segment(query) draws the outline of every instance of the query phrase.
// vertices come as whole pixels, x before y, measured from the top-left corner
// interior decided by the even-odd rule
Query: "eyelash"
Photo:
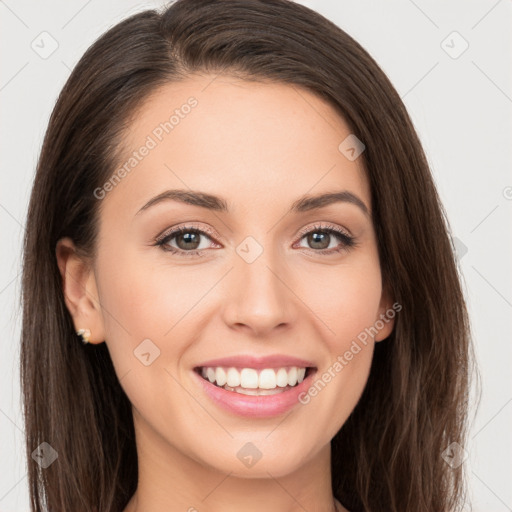
[[[344,231],[332,225],[316,225],[300,233],[299,242],[308,234],[316,232],[320,232],[335,236],[342,242],[338,248],[317,250],[309,248],[305,248],[315,254],[326,255],[339,253],[343,251],[349,251],[357,246],[358,244],[355,238],[349,235]],[[187,251],[166,246],[167,243],[178,235],[186,233],[193,232],[213,238],[214,234],[208,230],[200,229],[191,225],[172,229],[166,232],[156,238],[154,245],[161,247],[161,249],[172,254],[178,254],[186,257],[199,256],[204,256],[205,250],[195,250]]]

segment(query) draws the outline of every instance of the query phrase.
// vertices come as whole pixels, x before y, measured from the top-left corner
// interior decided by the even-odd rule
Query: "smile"
[[[262,368],[215,366],[204,366],[194,368],[194,373],[197,377],[204,392],[218,406],[232,413],[243,416],[262,417],[273,416],[284,413],[299,403],[298,396],[310,386],[311,377],[316,371],[315,367],[284,366],[277,368]]]
[[[313,368],[296,367],[266,368],[262,369],[248,368],[220,367],[202,367],[197,369],[204,379],[217,386],[230,391],[243,394],[256,396],[271,395],[284,392],[294,387],[303,381],[308,371],[312,371]]]

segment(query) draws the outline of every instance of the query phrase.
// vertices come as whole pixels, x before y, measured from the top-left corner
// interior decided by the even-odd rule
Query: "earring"
[[[76,333],[84,345],[89,343],[90,339],[91,333],[89,329],[79,329]]]

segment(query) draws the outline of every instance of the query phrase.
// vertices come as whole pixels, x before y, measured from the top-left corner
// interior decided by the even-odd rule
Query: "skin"
[[[76,328],[89,327],[92,343],[106,342],[122,386],[132,404],[139,464],[139,487],[124,512],[208,511],[212,512],[334,510],[330,468],[330,441],[354,409],[367,381],[375,342],[383,340],[392,332],[392,320],[306,405],[298,404],[291,412],[271,418],[247,419],[220,409],[203,392],[191,370],[201,361],[240,354],[267,355],[281,353],[315,361],[319,376],[347,351],[357,335],[376,322],[394,303],[383,290],[376,238],[371,220],[371,194],[360,158],[350,162],[337,148],[351,130],[330,105],[305,90],[283,84],[250,82],[228,76],[204,75],[160,87],[142,106],[124,139],[128,157],[170,113],[194,96],[199,103],[101,202],[98,251],[92,263],[77,256],[71,239],[60,239],[56,252],[68,307]],[[216,236],[200,235],[204,257],[172,254],[153,244],[156,237],[169,228],[192,223],[195,229],[212,229]],[[348,232],[357,239],[357,247],[324,255],[299,231],[328,223]],[[136,214],[153,197],[168,189],[198,190],[223,197],[231,208],[227,214],[167,199]],[[305,213],[287,213],[292,203],[302,195],[347,190],[358,196],[369,209],[369,217],[354,204],[340,202]],[[252,264],[241,258],[235,249],[250,235],[264,250]],[[148,338],[160,349],[160,355],[147,367],[134,354],[135,348]],[[235,455],[249,441],[263,453],[261,459],[249,469]],[[332,234],[328,251],[344,245]],[[182,239],[175,237],[170,245],[188,250]]]

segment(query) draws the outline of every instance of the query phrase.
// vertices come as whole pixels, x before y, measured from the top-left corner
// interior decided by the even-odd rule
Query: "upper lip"
[[[251,368],[259,369],[272,368],[278,368],[291,366],[308,368],[306,367],[316,367],[314,363],[310,361],[286,355],[278,354],[264,356],[240,355],[209,360],[196,365],[196,368],[207,367],[228,367]]]

